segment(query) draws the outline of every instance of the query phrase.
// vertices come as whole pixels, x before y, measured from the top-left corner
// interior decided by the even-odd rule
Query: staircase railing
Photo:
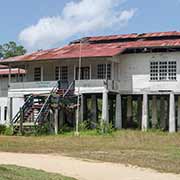
[[[21,108],[23,112],[24,116],[28,111],[30,107],[31,108],[33,105],[34,101],[34,97],[31,95],[30,95],[25,102]],[[11,121],[11,124],[14,124],[18,122],[19,119],[20,121],[20,115],[21,117],[20,111],[21,110],[19,110]]]
[[[68,88],[63,95],[63,97],[64,97],[68,94],[71,89],[72,91],[72,86],[74,89],[75,82],[74,81],[72,82],[71,83]]]
[[[37,116],[37,118],[36,118],[34,123],[36,124],[43,121],[48,115],[49,111],[50,104],[52,95],[54,93],[57,91],[58,86],[56,83],[56,86],[54,86],[49,95],[46,99],[42,107]]]

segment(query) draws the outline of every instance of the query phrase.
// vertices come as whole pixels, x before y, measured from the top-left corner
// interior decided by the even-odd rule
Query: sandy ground
[[[106,163],[91,161],[86,161],[78,159],[57,155],[46,155],[28,154],[6,153],[0,153],[0,164],[10,164],[39,169],[49,172],[61,173],[61,174],[79,179],[80,180],[180,180],[180,175],[170,174],[159,173],[153,170],[140,168],[136,167],[128,166],[121,164]]]

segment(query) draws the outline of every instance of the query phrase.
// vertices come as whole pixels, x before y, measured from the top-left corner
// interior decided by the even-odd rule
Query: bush
[[[1,135],[5,133],[6,129],[6,126],[4,125],[0,125],[0,133]]]
[[[73,129],[66,124],[64,124],[60,129],[58,133],[61,134],[68,132],[71,132]]]
[[[112,123],[109,123],[102,121],[101,122],[97,124],[96,129],[96,130],[98,134],[112,134],[114,130]]]
[[[34,133],[32,134],[37,135],[49,135],[50,133],[50,124],[48,123],[43,123],[45,124],[38,125],[34,127]]]
[[[79,131],[86,131],[90,129],[90,121],[86,120],[87,121],[83,121],[79,123]]]
[[[8,136],[12,136],[14,134],[13,127],[11,126],[7,127],[6,128],[4,134],[4,135]]]

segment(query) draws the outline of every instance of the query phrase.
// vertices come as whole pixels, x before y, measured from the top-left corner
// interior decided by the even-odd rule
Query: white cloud
[[[78,1],[74,0],[66,4],[62,12],[59,16],[41,18],[36,24],[26,28],[20,32],[19,36],[19,40],[30,50],[35,49],[48,48],[52,47],[56,44],[65,40],[66,40],[74,35],[83,35],[94,32],[99,32],[106,29],[111,28],[114,26],[120,28],[123,26],[125,26],[134,15],[137,9],[119,10],[121,5],[124,0],[82,0]]]

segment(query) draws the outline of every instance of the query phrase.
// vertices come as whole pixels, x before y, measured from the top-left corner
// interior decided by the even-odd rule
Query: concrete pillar
[[[141,129],[142,119],[142,100],[140,95],[137,100],[137,107],[138,105],[137,110],[137,116],[138,124],[138,128]]]
[[[176,130],[175,115],[175,98],[173,93],[170,94],[169,105],[169,132],[175,132]]]
[[[180,130],[180,96],[178,96],[178,113],[177,124],[177,128],[179,132]]]
[[[165,111],[165,100],[163,96],[161,96],[160,99],[160,125],[162,129],[165,129],[166,127]]]
[[[54,112],[54,129],[56,136],[58,133],[58,129],[59,131],[58,125],[59,127],[58,116],[58,109],[55,109]]]
[[[143,98],[142,113],[142,130],[145,131],[147,130],[148,126],[148,95],[147,94],[143,94]]]
[[[8,127],[11,123],[13,117],[12,116],[12,101],[13,101],[12,97],[8,97],[7,108],[7,117],[6,124]],[[2,110],[3,112],[3,109]]]
[[[102,103],[102,121],[107,122],[105,123],[109,123],[109,116],[108,101],[108,91],[107,90],[103,92]]]
[[[91,106],[92,104],[91,108],[92,120],[94,123],[97,123],[97,99],[96,95],[92,95],[91,98],[92,102]]]
[[[127,119],[128,125],[132,120],[132,96],[128,96],[127,99]]]
[[[122,113],[121,100],[121,96],[122,95],[118,94],[116,96],[116,115],[115,124],[115,128],[120,129],[122,128]]]
[[[152,128],[156,128],[158,122],[157,117],[157,97],[154,95],[152,98]]]

